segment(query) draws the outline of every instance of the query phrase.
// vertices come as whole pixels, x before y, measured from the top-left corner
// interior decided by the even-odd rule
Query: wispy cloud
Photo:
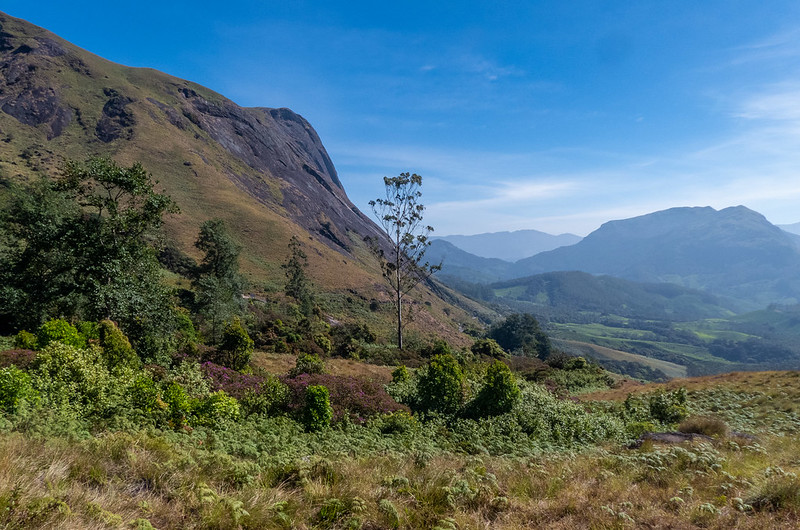
[[[794,57],[800,57],[800,27],[796,27],[776,33],[750,43],[737,47],[733,49],[735,56],[731,63],[733,65],[739,65],[756,62],[761,62],[779,60],[783,60]]]

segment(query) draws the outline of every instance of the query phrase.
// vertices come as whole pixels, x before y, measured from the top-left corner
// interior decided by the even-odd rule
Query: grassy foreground
[[[73,433],[51,434],[33,418],[24,435],[0,421],[0,527],[5,528],[461,528],[797,528],[800,524],[799,442],[800,416],[794,408],[800,393],[800,372],[768,372],[738,374],[673,382],[688,388],[688,409],[694,417],[722,419],[731,431],[720,430],[712,439],[675,445],[644,444],[636,450],[616,442],[570,449],[509,450],[425,441],[444,428],[431,421],[422,432],[375,435],[376,430],[347,424],[319,433],[304,433],[278,417],[248,427],[261,431],[257,447],[236,446],[243,433],[212,431],[109,430],[92,435]],[[614,393],[581,396],[589,408],[609,407],[607,400],[624,400],[630,388]],[[649,394],[654,386],[641,385],[634,392]]]

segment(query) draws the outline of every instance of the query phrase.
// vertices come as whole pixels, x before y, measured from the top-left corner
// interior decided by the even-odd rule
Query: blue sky
[[[107,2],[4,0],[1,10],[46,28],[99,55],[127,65],[152,67],[212,88],[244,106],[289,107],[306,117],[318,131],[353,202],[368,212],[367,201],[382,194],[382,177],[409,171],[422,175],[426,219],[440,235],[523,229],[584,235],[606,222],[675,206],[749,206],[778,224],[800,221],[800,5],[795,1],[601,1],[319,2],[315,1],[171,2]]]

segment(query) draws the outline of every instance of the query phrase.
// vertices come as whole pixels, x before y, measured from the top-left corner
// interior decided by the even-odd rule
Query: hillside
[[[489,258],[495,258],[511,262],[526,258],[545,251],[552,250],[559,247],[572,245],[580,241],[582,237],[567,233],[558,235],[554,235],[535,230],[518,230],[470,235],[451,235],[438,237],[434,239],[440,239],[451,243],[460,249],[480,257]]]
[[[705,318],[719,318],[733,315],[736,306],[704,292],[664,283],[639,283],[609,276],[594,276],[587,273],[574,271],[545,273],[525,278],[494,283],[489,286],[498,300],[526,302],[540,309],[534,313],[561,315],[582,312],[592,312],[602,314],[614,314],[625,317],[645,319],[687,321]]]
[[[740,206],[717,211],[712,208],[675,208],[630,219],[608,222],[575,245],[546,252],[517,262],[510,273],[518,277],[549,271],[577,270],[597,274],[605,274],[642,282],[668,282],[744,301],[753,310],[774,302],[791,303],[800,297],[800,253],[790,236],[767,221],[761,214]]]
[[[376,225],[350,202],[319,136],[305,119],[286,108],[245,108],[199,85],[148,68],[131,68],[106,61],[24,21],[0,13],[0,177],[16,181],[58,175],[65,159],[82,160],[92,155],[110,156],[124,165],[139,161],[175,200],[182,212],[167,219],[166,231],[169,240],[193,257],[199,256],[193,245],[200,223],[214,217],[223,218],[244,250],[242,266],[255,292],[281,289],[288,242],[292,235],[300,236],[309,259],[309,274],[320,288],[332,293],[357,293],[358,306],[387,299],[378,267],[365,245],[364,237],[381,237]],[[430,304],[414,325],[459,340],[455,319],[467,320],[471,317],[445,302],[427,288],[419,296]],[[457,295],[449,294],[450,300],[459,302]]]
[[[442,267],[440,276],[452,278],[474,283],[490,283],[506,278],[512,264],[502,259],[481,257],[463,250],[443,239],[434,239],[426,252],[426,259],[432,263],[441,263]]]

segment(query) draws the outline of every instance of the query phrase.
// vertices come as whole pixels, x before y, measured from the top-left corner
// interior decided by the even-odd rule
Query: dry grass
[[[251,484],[235,487],[220,479],[225,470],[202,465],[201,451],[178,448],[145,436],[116,435],[80,442],[30,440],[15,434],[0,436],[0,523],[9,528],[135,528],[134,521],[146,518],[155,528],[429,528],[451,524],[460,529],[587,528],[796,528],[800,521],[795,500],[796,480],[783,478],[796,471],[796,441],[767,440],[763,449],[685,446],[694,455],[718,453],[719,470],[691,467],[669,471],[663,481],[647,475],[646,456],[668,454],[671,448],[649,447],[637,451],[615,448],[578,454],[553,454],[531,459],[445,455],[422,461],[400,455],[376,455],[361,459],[311,460],[300,473],[271,485],[269,469],[262,471]],[[782,506],[750,509],[741,505],[751,499],[790,499]],[[775,473],[776,463],[786,467]]]
[[[391,381],[392,367],[367,364],[353,360],[338,358],[329,358],[324,360],[327,372],[333,375],[342,376],[355,376],[365,379],[385,384]],[[283,375],[296,365],[296,356],[292,354],[283,354],[264,352],[254,352],[252,363],[255,367],[276,375]]]

